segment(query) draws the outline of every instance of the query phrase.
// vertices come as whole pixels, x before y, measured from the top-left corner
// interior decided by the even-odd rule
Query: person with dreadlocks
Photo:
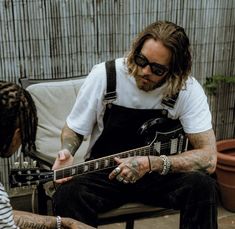
[[[7,158],[17,151],[22,144],[21,152],[25,153],[36,148],[35,143],[37,124],[37,114],[35,105],[29,93],[18,85],[10,82],[0,81],[0,157]],[[42,229],[62,228],[71,229],[86,229],[93,228],[70,218],[66,218],[58,216],[57,217],[51,216],[44,216],[22,211],[13,211],[7,194],[2,184],[0,182],[0,228],[19,229],[41,228]]]

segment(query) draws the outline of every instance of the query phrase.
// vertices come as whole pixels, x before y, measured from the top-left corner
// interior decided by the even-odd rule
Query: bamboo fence
[[[157,20],[166,20],[174,22],[184,27],[191,41],[193,57],[193,67],[192,74],[203,85],[208,77],[218,74],[226,76],[235,76],[235,0],[230,0],[0,0],[0,79],[18,83],[19,78],[43,79],[66,78],[77,76],[87,75],[93,66],[97,63],[122,56],[129,50],[132,39],[147,25]],[[220,87],[217,97],[207,96],[213,116],[213,123],[217,139],[235,138],[235,130],[234,120],[235,112],[235,94],[234,85]],[[0,165],[3,171],[1,173],[2,180],[7,180],[8,173],[4,170],[14,161],[14,157],[8,160],[0,159]]]

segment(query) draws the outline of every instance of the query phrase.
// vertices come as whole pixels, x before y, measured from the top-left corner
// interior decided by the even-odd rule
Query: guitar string
[[[90,169],[91,170],[94,171],[99,171],[104,169],[113,167],[117,165],[114,159],[115,155],[110,155],[108,156],[103,158],[99,158],[93,161],[89,161],[84,163],[80,165],[75,165],[71,167],[67,168],[64,168],[64,169],[60,171],[56,171],[56,179],[60,179],[61,178],[70,176],[78,173],[88,173]],[[128,151],[116,154],[116,156],[121,156],[121,158],[123,158],[133,156],[134,156],[154,155],[158,154],[155,145],[158,143],[153,143],[155,144],[148,145],[137,149],[132,149]],[[171,142],[166,142],[168,143],[161,143],[160,147],[161,151],[167,149],[169,150],[169,146],[173,145],[172,144]],[[182,147],[185,143],[185,137],[184,139],[180,139],[177,143],[173,143],[173,144],[177,145],[177,149],[179,146],[182,150],[183,147]],[[71,174],[71,170],[74,170],[73,174]],[[83,169],[86,167],[86,170]]]
[[[89,161],[84,163],[80,165],[75,165],[69,168],[64,169],[56,172],[56,177],[60,177],[58,179],[62,177],[66,177],[74,174],[81,173],[87,173],[91,171],[89,170],[95,170],[97,171],[112,167],[116,165],[116,163],[114,159],[115,155],[110,155],[108,156],[103,158],[99,158],[93,161]],[[133,149],[125,152],[119,153],[115,156],[123,156],[120,158],[123,158],[133,156],[140,156],[149,155],[153,154],[156,150],[153,143],[149,147],[149,145],[142,147],[144,148],[137,149]],[[167,149],[169,150],[169,145],[171,145],[171,141],[166,143],[161,143],[160,147],[161,151]],[[74,170],[72,174],[71,175],[71,170]],[[181,143],[176,143],[178,148],[178,145]],[[156,151],[155,154],[159,154]],[[97,167],[98,164],[98,169]]]
[[[98,160],[88,162],[81,165],[76,166],[59,171],[57,171],[57,177],[61,178],[62,177],[66,177],[70,175],[71,177],[71,170],[74,170],[73,173],[76,174],[80,172],[84,172],[82,173],[88,172],[91,170],[95,170],[97,171],[112,167],[116,165],[116,163],[114,159],[114,155],[110,155],[110,156],[104,158],[96,159]],[[121,158],[123,158],[133,156],[140,156],[153,154],[154,150],[154,147],[152,146],[147,146],[146,148],[139,150],[132,150],[125,152],[121,153]],[[118,153],[117,157],[119,155]],[[108,164],[107,162],[108,160]],[[98,164],[98,168],[97,166]]]
[[[69,174],[71,177],[71,170],[77,170],[73,172],[75,173],[80,172],[86,173],[84,172],[89,172],[89,169],[94,169],[98,162],[99,166],[99,168],[94,170],[96,170],[96,171],[108,168],[110,168],[116,165],[116,163],[114,159],[115,155],[110,155],[108,156],[103,158],[99,158],[93,161],[89,161],[80,165],[75,166],[71,168],[67,168],[63,170],[57,171],[56,177],[60,177],[58,179],[63,177],[67,177]],[[123,156],[120,158],[124,158],[130,155],[133,156],[137,155],[135,156],[143,155],[144,151],[146,156],[147,155],[151,153],[149,152],[153,152],[153,146],[145,146],[144,149],[136,150],[130,150],[122,153],[118,153],[116,156],[121,155]],[[87,169],[85,168],[87,165]],[[108,164],[107,162],[108,160]]]

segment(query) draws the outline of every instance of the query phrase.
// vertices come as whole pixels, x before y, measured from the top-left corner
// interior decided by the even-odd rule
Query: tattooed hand
[[[114,169],[109,175],[109,179],[113,179],[116,177],[117,180],[124,183],[133,183],[135,182],[145,175],[145,173],[149,171],[149,165],[148,158],[145,156],[139,156],[137,157],[133,157],[125,158],[119,159],[121,158],[115,158],[116,163],[117,162],[119,170],[118,168]]]

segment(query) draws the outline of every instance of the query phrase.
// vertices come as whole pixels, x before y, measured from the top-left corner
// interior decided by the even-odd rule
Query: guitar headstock
[[[33,185],[37,185],[40,183],[45,183],[45,182],[53,180],[53,171],[46,170],[44,169],[35,168],[27,169],[29,168],[24,168],[22,169],[12,169],[9,175],[9,179],[10,185],[11,188],[24,186]]]

